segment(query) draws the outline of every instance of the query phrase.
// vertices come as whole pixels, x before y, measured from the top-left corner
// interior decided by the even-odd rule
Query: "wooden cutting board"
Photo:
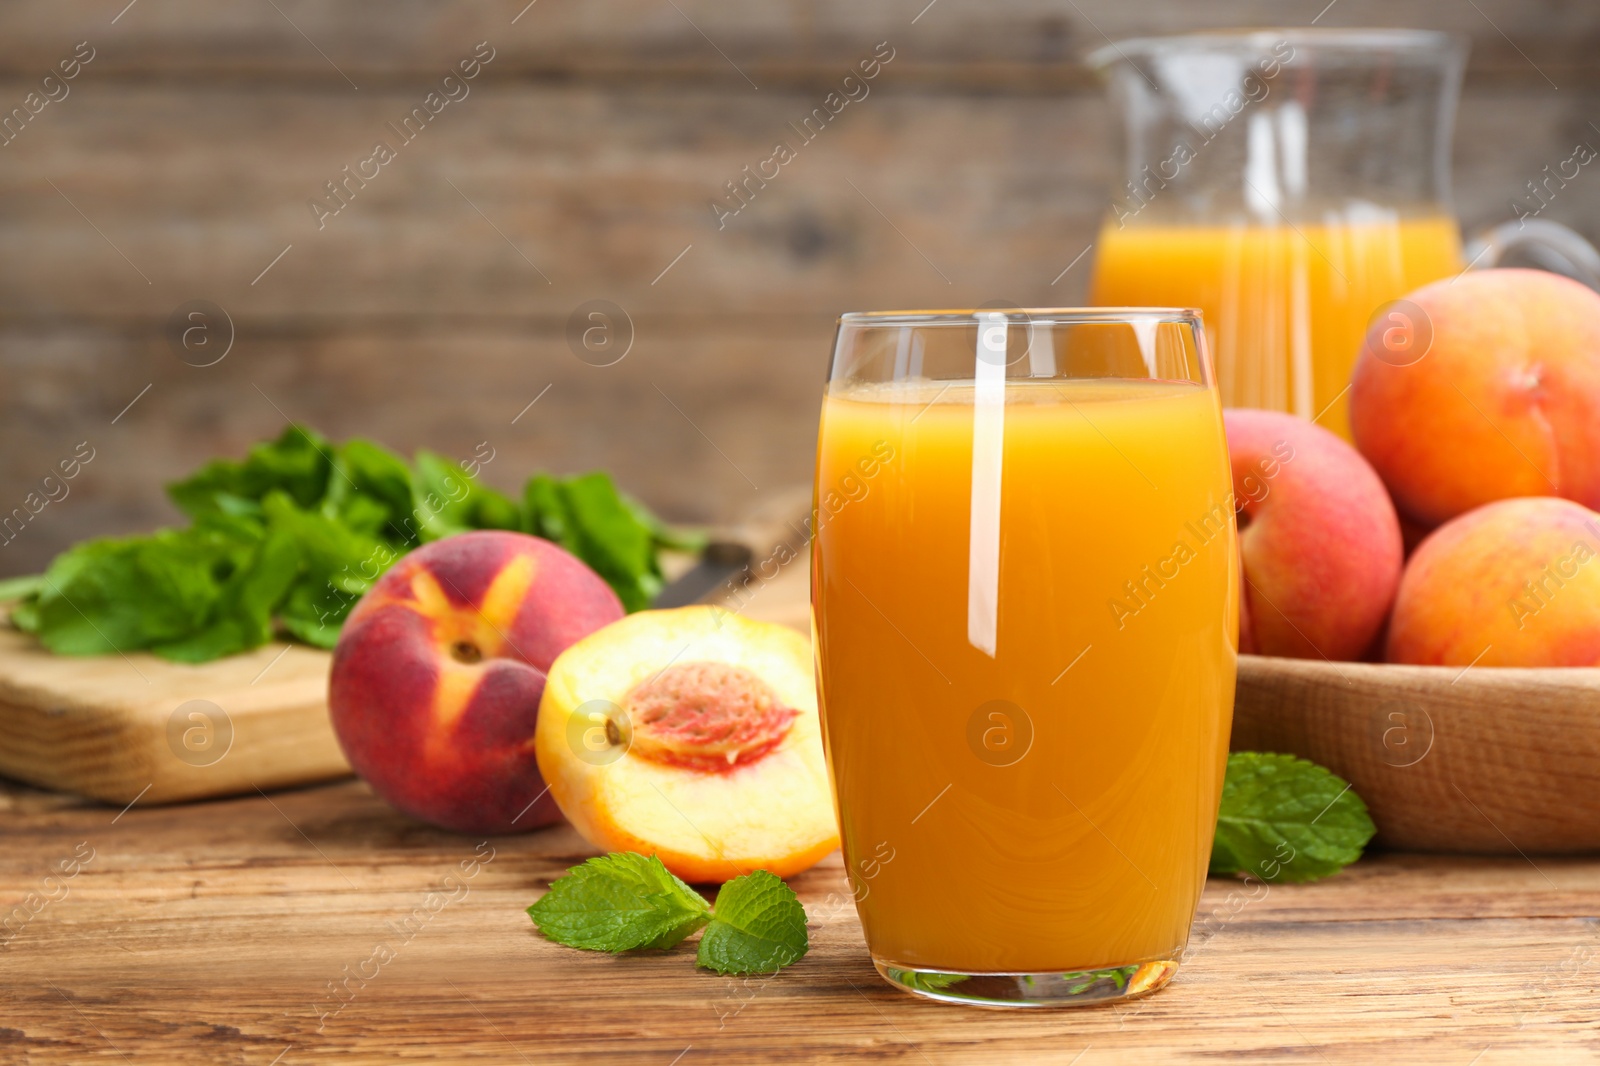
[[[276,644],[206,664],[175,664],[142,652],[73,659],[46,652],[29,634],[0,628],[0,773],[47,788],[78,793],[116,804],[166,802],[299,785],[350,773],[329,725],[325,700],[331,653],[299,645]]]

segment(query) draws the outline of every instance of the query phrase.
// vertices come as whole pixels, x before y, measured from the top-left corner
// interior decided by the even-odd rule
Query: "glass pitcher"
[[[1523,210],[1464,249],[1450,203],[1449,144],[1467,47],[1455,36],[1430,31],[1282,29],[1137,39],[1107,45],[1088,58],[1105,76],[1124,129],[1123,155],[1105,222],[1096,243],[1091,302],[1103,305],[1187,306],[1202,309],[1224,404],[1292,411],[1348,438],[1345,392],[1366,331],[1380,309],[1416,288],[1464,270],[1526,259],[1600,287],[1600,255],[1573,231]]]

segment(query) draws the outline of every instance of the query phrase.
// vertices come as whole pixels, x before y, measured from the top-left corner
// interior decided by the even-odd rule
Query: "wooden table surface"
[[[793,882],[811,917],[812,952],[772,979],[734,980],[694,969],[692,943],[664,956],[611,958],[542,941],[523,912],[554,876],[593,852],[567,826],[484,842],[425,827],[394,812],[355,780],[319,787],[169,807],[111,808],[11,785],[0,786],[0,905],[21,907],[0,930],[0,1063],[385,1063],[414,1059],[495,1063],[908,1062],[1309,1062],[1478,1064],[1600,1061],[1595,974],[1600,968],[1600,860],[1374,855],[1322,884],[1249,889],[1217,879],[1207,887],[1190,956],[1169,989],[1133,1004],[1055,1012],[1002,1012],[919,1002],[883,984],[871,967],[836,854]]]

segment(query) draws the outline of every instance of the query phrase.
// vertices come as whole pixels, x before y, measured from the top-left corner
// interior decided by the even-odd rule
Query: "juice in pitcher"
[[[1361,219],[1336,218],[1294,225],[1244,222],[1188,225],[1107,221],[1098,239],[1091,300],[1106,305],[1155,304],[1199,307],[1216,361],[1221,395],[1226,406],[1260,407],[1297,413],[1349,439],[1345,391],[1364,336],[1375,314],[1391,300],[1462,269],[1460,237],[1454,219],[1444,215],[1406,216],[1377,214]]]
[[[1066,1000],[1087,990],[1113,996],[1160,986],[1180,957],[1208,864],[1231,719],[1239,584],[1229,467],[1215,389],[1206,382],[1162,377],[1156,332],[1196,328],[1141,320],[1125,330],[1137,377],[1073,377],[1056,356],[1101,373],[1118,363],[1104,336],[1073,346],[1068,323],[1034,331],[1026,360],[959,379],[919,376],[915,361],[938,344],[911,326],[898,341],[900,368],[851,382],[838,368],[823,405],[817,479],[819,500],[859,479],[861,460],[872,456],[875,475],[834,514],[822,509],[813,550],[813,602],[825,738],[841,819],[844,855],[870,950],[885,977],[915,991],[982,1002]]]
[[[1120,133],[1104,226],[1097,240],[1090,301],[1110,305],[1160,304],[1199,308],[1203,313],[1224,405],[1268,408],[1297,414],[1349,439],[1345,390],[1368,329],[1393,300],[1464,269],[1461,240],[1451,204],[1449,170],[1451,127],[1466,57],[1459,37],[1420,30],[1335,29],[1316,26],[1194,33],[1116,41],[1087,57],[1104,76]]]

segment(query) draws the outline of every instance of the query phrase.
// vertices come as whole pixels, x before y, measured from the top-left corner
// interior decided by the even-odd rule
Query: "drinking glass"
[[[852,892],[876,969],[895,986],[935,999],[993,1005],[1040,1006],[1103,1002],[1161,988],[1176,971],[1206,874],[1224,770],[1235,680],[1239,576],[1230,472],[1218,398],[1197,311],[1173,309],[1101,308],[848,314],[841,317],[822,412],[817,470],[812,602],[824,738]]]
[[[1091,302],[1108,304],[1177,303],[1203,309],[1225,405],[1288,410],[1349,438],[1345,390],[1370,325],[1410,291],[1462,271],[1521,260],[1556,269],[1600,287],[1600,255],[1575,232],[1538,215],[1587,159],[1568,160],[1558,173],[1537,174],[1511,206],[1517,219],[1482,233],[1464,252],[1450,197],[1451,134],[1467,47],[1461,39],[1432,31],[1301,28],[1179,35],[1118,41],[1088,57],[1106,76],[1123,137],[1107,216],[1097,240]],[[1399,305],[1400,328],[1425,329]]]

